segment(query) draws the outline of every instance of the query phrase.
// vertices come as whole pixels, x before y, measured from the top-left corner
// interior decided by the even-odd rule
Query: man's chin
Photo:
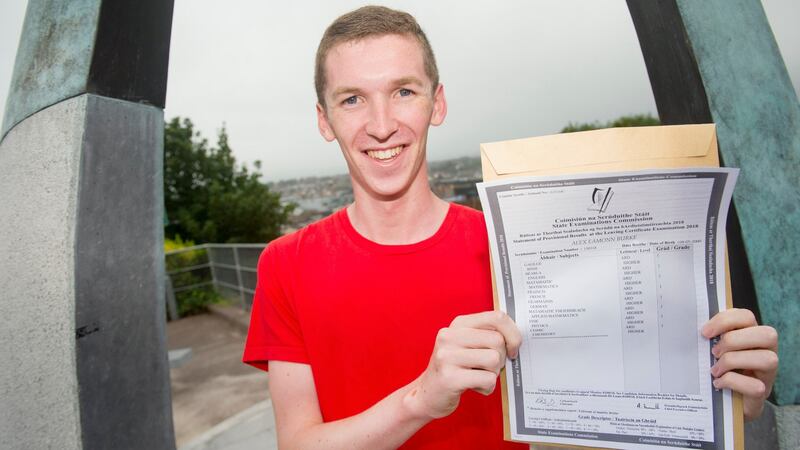
[[[382,173],[377,176],[364,176],[367,175],[377,175],[364,171],[360,171],[356,176],[351,171],[351,178],[356,198],[365,197],[380,201],[394,201],[402,198],[411,192],[418,191],[420,188],[429,189],[427,177],[417,170],[409,172],[407,171],[399,171],[393,174]]]
[[[371,197],[377,200],[382,201],[394,201],[399,199],[405,196],[408,191],[407,187],[403,188],[393,189],[375,189],[371,191]]]
[[[370,198],[379,201],[394,201],[402,198],[410,191],[411,183],[396,182],[398,183],[376,183],[372,184],[368,183],[364,186],[363,193]]]

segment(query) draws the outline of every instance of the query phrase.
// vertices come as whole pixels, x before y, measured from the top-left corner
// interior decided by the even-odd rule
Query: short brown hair
[[[316,57],[314,81],[318,102],[325,107],[324,90],[326,86],[325,64],[326,58],[331,48],[341,43],[361,40],[369,37],[386,35],[390,34],[409,35],[417,39],[421,46],[423,53],[423,61],[426,74],[432,83],[432,89],[434,93],[439,83],[439,76],[433,51],[425,34],[413,16],[405,12],[396,10],[381,6],[364,6],[339,17],[327,28],[319,44]]]

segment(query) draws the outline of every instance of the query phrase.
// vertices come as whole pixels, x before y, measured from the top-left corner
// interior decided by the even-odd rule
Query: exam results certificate
[[[509,426],[512,440],[627,449],[661,449],[668,448],[733,449],[732,402],[730,392],[717,390],[712,386],[710,342],[698,332],[703,323],[725,307],[725,220],[738,169],[699,168],[513,179],[478,184],[488,229],[498,305],[513,318],[524,335],[519,357],[506,366]]]

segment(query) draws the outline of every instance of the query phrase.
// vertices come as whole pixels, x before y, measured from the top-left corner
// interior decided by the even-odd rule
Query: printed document
[[[508,423],[512,440],[627,449],[663,449],[667,448],[734,449],[731,392],[714,389],[709,367],[715,362],[710,342],[699,333],[703,323],[725,307],[725,220],[738,169],[700,168],[530,178],[516,178],[478,184],[478,188],[488,227],[498,307],[509,314],[524,334],[519,357],[506,365]]]

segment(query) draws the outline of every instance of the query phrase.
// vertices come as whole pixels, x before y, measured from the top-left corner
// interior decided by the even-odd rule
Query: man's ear
[[[446,116],[447,112],[447,104],[445,96],[443,84],[439,84],[436,89],[433,99],[433,111],[430,122],[431,125],[436,126],[440,125],[444,120]]]
[[[324,139],[328,142],[333,141],[336,137],[328,121],[327,116],[325,109],[321,104],[317,103],[316,107],[318,123],[318,128],[320,133]]]

